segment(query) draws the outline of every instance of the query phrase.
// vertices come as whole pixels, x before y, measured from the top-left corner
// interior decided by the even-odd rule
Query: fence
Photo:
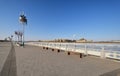
[[[109,58],[116,59],[120,60],[120,44],[104,44],[90,43],[59,43],[45,42],[29,42],[25,44],[30,45],[45,47],[56,49],[67,51],[79,53],[84,53],[82,54],[89,55],[87,54],[91,55],[98,56],[102,58]]]

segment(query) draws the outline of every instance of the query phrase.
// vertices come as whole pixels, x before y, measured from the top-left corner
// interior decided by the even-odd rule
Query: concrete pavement
[[[97,58],[97,57],[90,56],[82,58],[81,60],[79,57],[79,55],[72,55],[68,56],[65,52],[59,52],[61,53],[54,52],[50,49],[46,50],[41,49],[43,48],[32,46],[26,46],[25,48],[18,47],[14,48],[16,49],[17,68],[17,70],[18,76],[98,76],[104,74],[104,73],[113,71],[120,68],[120,63],[111,61],[111,60]]]
[[[0,42],[0,71],[1,71],[5,61],[6,60],[11,48],[11,44],[9,43],[4,42]]]
[[[120,68],[120,62],[110,61],[112,60],[106,59],[101,59],[97,57],[89,56],[85,57],[81,59],[80,60],[79,55],[75,55],[73,54],[69,56],[64,52],[63,51],[59,53],[56,51],[53,52],[51,49],[45,50],[40,47],[30,46],[25,46],[25,48],[15,46],[15,47],[10,46],[10,43],[8,43],[2,44],[4,43],[0,44],[0,76],[3,76],[2,74],[4,74],[4,76],[99,76],[114,76],[118,74],[119,74]],[[9,68],[9,73],[5,74],[8,70],[5,70],[5,68]],[[7,63],[10,62],[9,64]]]
[[[6,51],[8,51],[9,51],[9,53],[7,52],[6,57],[4,60],[5,60],[1,70],[0,72],[0,76],[17,76],[17,71],[16,67],[17,69],[16,64],[16,60],[15,51],[14,47],[12,43],[8,43],[9,46],[7,46],[11,48],[10,49]],[[5,53],[6,50],[5,49],[3,50]]]

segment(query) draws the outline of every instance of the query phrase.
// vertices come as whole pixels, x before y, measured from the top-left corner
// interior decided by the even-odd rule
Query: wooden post
[[[68,52],[68,55],[70,55],[70,52]]]
[[[46,47],[46,50],[48,50],[48,47]]]
[[[51,50],[54,51],[54,49]]]
[[[60,52],[59,48],[57,51],[58,52]]]
[[[80,58],[82,58],[82,53],[80,53]]]

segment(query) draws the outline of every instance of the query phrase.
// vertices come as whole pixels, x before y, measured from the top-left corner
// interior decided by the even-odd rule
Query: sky
[[[14,35],[14,39],[15,38],[14,31],[20,30],[21,32],[22,30],[22,26],[19,20],[19,15],[20,15],[23,10],[26,16],[28,20],[28,24],[26,25],[25,26],[25,40],[44,40],[61,39],[77,39],[84,38],[89,40],[100,41],[116,40],[120,40],[120,0],[0,0],[0,39],[3,39],[12,35]]]

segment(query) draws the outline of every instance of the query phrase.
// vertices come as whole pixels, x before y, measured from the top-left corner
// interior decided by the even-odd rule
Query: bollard
[[[80,58],[82,58],[82,53],[80,53]]]
[[[70,55],[70,52],[68,52],[68,55]]]
[[[57,52],[59,53],[60,51],[58,48]]]
[[[54,49],[51,50],[54,51]]]
[[[48,47],[46,47],[46,50],[48,50]]]
[[[45,49],[45,47],[42,48]]]

